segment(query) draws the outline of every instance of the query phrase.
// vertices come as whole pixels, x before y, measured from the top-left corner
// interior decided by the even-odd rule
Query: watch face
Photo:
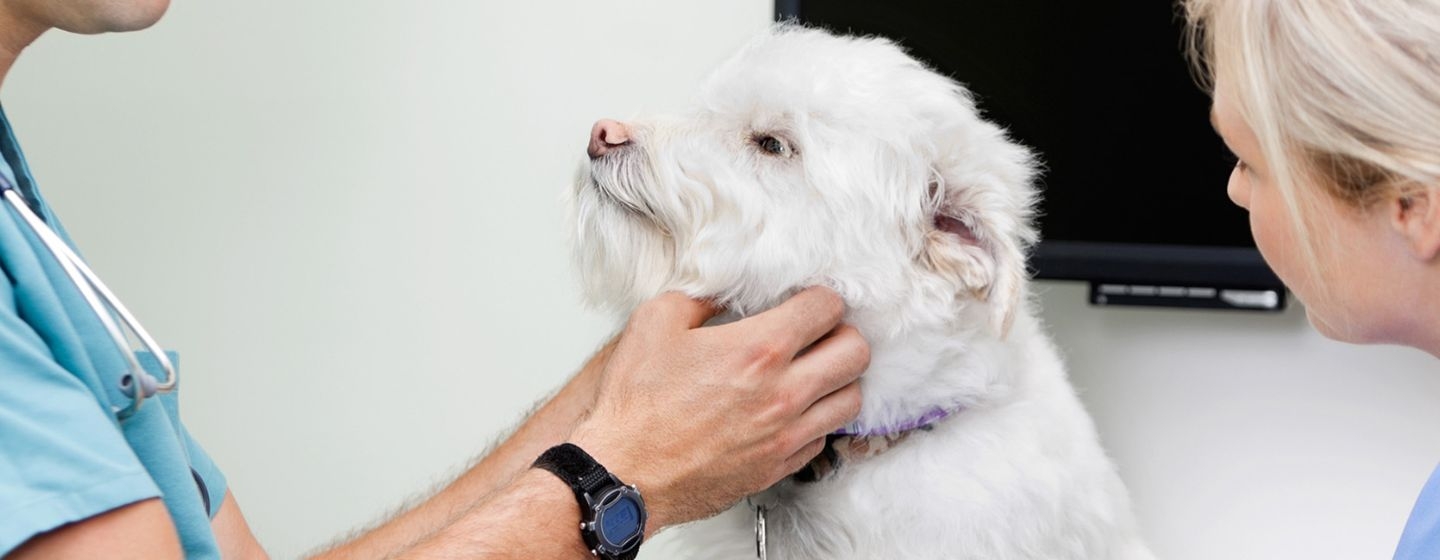
[[[636,497],[622,492],[620,496],[599,512],[597,523],[601,540],[611,548],[622,548],[641,532],[643,523],[641,507]]]

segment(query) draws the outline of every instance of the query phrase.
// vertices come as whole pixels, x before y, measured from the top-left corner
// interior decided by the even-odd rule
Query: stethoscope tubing
[[[120,390],[131,399],[131,405],[117,408],[116,414],[122,420],[138,411],[145,398],[173,391],[178,383],[178,373],[162,348],[120,300],[65,242],[32,210],[18,191],[4,176],[0,174],[0,191],[60,265],[100,321],[126,361],[131,373],[121,377]],[[153,355],[165,373],[165,382],[159,382],[142,367],[122,329],[107,309],[113,309],[123,323],[140,341],[147,351]]]

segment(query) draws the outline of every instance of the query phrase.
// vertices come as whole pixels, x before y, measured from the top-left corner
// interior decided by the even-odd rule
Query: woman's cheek
[[[1251,192],[1247,186],[1246,202],[1249,206],[1250,223],[1254,240],[1264,259],[1285,284],[1289,288],[1304,299],[1303,287],[1309,285],[1305,278],[1301,277],[1305,272],[1294,266],[1300,256],[1296,253],[1301,249],[1295,243],[1290,214],[1281,200],[1271,200],[1263,193]]]

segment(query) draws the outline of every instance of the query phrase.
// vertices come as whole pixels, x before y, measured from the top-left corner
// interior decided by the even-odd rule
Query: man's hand
[[[856,417],[861,405],[858,379],[869,364],[869,346],[853,327],[840,325],[845,306],[837,294],[826,288],[809,288],[769,311],[724,326],[702,327],[719,310],[679,294],[665,294],[636,309],[604,371],[598,398],[590,417],[577,428],[571,439],[624,481],[639,486],[651,515],[649,530],[715,515],[748,494],[756,493],[801,468],[822,450],[825,436]]]

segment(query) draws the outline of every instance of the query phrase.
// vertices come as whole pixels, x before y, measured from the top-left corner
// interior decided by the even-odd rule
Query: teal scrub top
[[[0,203],[0,348],[0,558],[37,535],[147,498],[162,498],[180,538],[187,558],[221,558],[209,523],[219,509],[228,488],[224,477],[180,422],[178,391],[145,400],[138,413],[121,421],[114,412],[131,403],[119,390],[119,378],[126,373],[127,361],[48,250],[9,204]],[[7,118],[0,108],[0,172],[69,244],[69,238],[38,191]],[[141,353],[141,362],[159,379],[165,379],[152,355]]]
[[[1394,556],[1394,560],[1431,560],[1440,558],[1440,467],[1437,467],[1425,485],[1412,511],[1411,517],[1407,523]]]

